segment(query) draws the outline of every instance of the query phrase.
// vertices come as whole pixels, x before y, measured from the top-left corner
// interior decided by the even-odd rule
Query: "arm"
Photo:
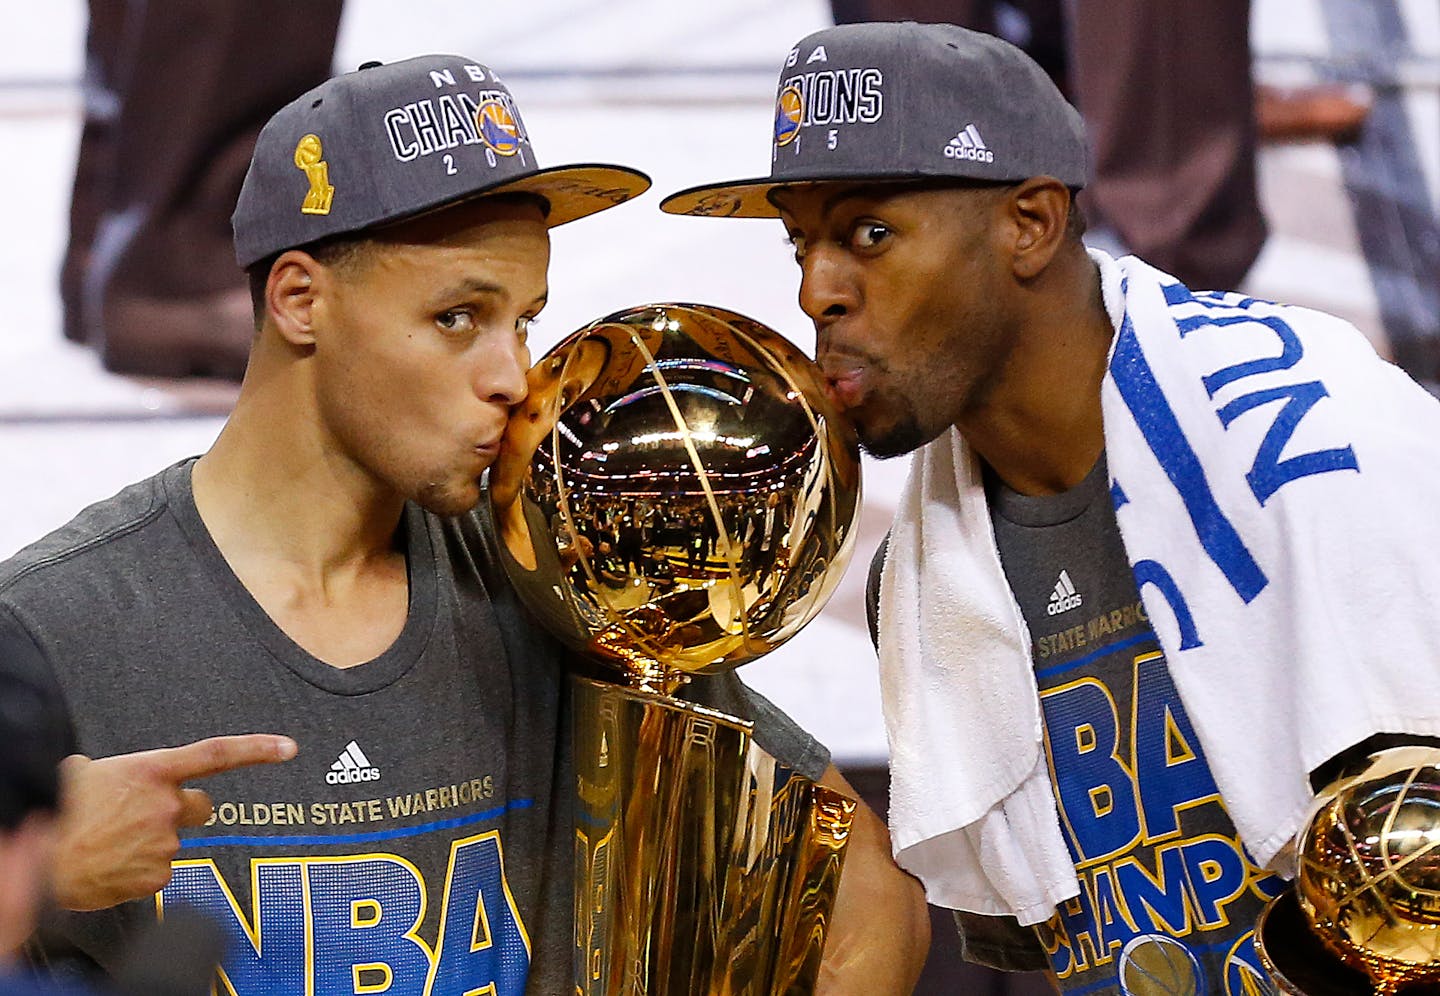
[[[911,994],[925,962],[930,942],[930,920],[921,884],[897,866],[892,859],[888,831],[881,819],[862,801],[857,806],[831,924],[820,969],[817,996],[847,996],[851,994]],[[821,784],[858,799],[858,795],[832,764],[819,780]]]

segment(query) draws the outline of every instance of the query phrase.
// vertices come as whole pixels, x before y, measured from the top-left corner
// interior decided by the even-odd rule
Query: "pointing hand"
[[[251,765],[286,761],[296,756],[297,744],[288,737],[260,734],[213,737],[177,747],[138,752],[93,760],[83,755],[72,755],[61,763],[61,816],[55,856],[54,892],[59,906],[74,910],[95,910],[155,894],[169,882],[172,861],[179,849],[178,828],[204,825],[210,817],[213,803],[204,791],[184,787],[184,783]]]

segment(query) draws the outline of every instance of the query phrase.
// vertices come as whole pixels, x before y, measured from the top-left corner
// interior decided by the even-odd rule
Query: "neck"
[[[281,567],[319,579],[391,554],[404,501],[339,452],[333,440],[324,435],[300,364],[266,370],[264,362],[253,362],[235,408],[215,444],[195,465],[191,479],[198,512],[222,553],[235,566],[239,560]]]
[[[1009,487],[1025,495],[1057,494],[1078,485],[1093,467],[1104,449],[1100,393],[1114,331],[1103,304],[1098,269],[1081,248],[1056,260],[1025,294],[1029,306],[1023,314],[1021,332],[1004,377],[979,408],[962,416],[955,425],[967,441]]]

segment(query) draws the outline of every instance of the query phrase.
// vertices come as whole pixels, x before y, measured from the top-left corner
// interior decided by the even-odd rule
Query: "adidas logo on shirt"
[[[355,740],[351,740],[340,754],[336,762],[332,764],[331,769],[326,775],[326,783],[331,784],[347,784],[377,780],[381,777],[379,769],[373,766]]]
[[[994,160],[993,152],[986,146],[973,122],[949,141],[944,150],[944,155],[948,158],[990,163]]]
[[[1059,578],[1050,598],[1047,608],[1047,615],[1055,616],[1082,605],[1083,599],[1074,586],[1066,570],[1062,569]]]

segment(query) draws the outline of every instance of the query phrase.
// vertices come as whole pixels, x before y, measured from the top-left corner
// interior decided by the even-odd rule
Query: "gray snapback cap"
[[[1045,174],[1075,189],[1087,181],[1087,152],[1082,119],[1040,67],[1019,49],[998,38],[949,24],[886,23],[847,24],[810,34],[791,50],[779,76],[770,175],[687,189],[667,197],[660,206],[668,213],[728,217],[777,217],[767,194],[778,185],[827,181],[878,181],[956,178],[984,181],[1018,181]]]
[[[529,191],[548,202],[547,224],[553,227],[629,200],[651,186],[646,174],[621,166],[589,164],[539,168],[513,96],[490,68],[461,56],[429,55],[386,65],[375,64],[328,80],[278,111],[262,129],[232,218],[237,262],[244,268],[272,254],[332,236],[395,222],[484,194]]]

